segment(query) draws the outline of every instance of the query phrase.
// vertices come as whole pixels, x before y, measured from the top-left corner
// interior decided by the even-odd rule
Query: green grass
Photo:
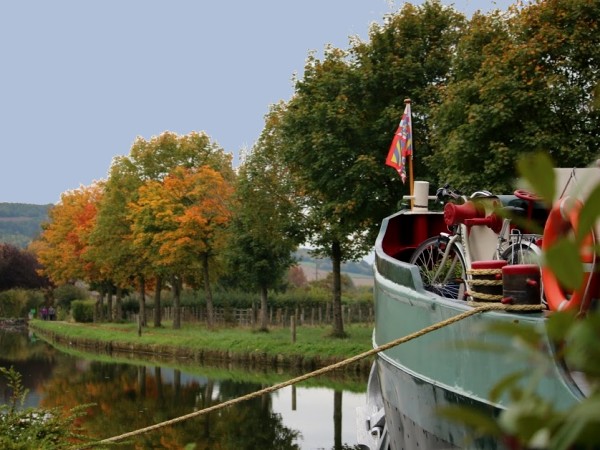
[[[65,337],[123,344],[140,344],[151,347],[174,347],[192,350],[228,351],[233,353],[246,354],[255,352],[290,357],[296,356],[345,359],[371,349],[371,341],[372,327],[364,325],[346,325],[345,330],[349,337],[344,339],[329,338],[331,327],[298,327],[296,331],[296,343],[291,343],[291,333],[289,329],[275,327],[268,332],[258,332],[248,328],[221,328],[210,331],[203,324],[184,324],[180,330],[173,330],[168,323],[159,328],[149,327],[143,328],[142,335],[138,336],[137,325],[132,323],[122,324],[109,323],[91,324],[83,324],[66,322],[34,320],[30,322],[34,328],[56,333]]]

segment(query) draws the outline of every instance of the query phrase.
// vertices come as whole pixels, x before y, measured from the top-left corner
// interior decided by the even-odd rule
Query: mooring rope
[[[457,315],[436,323],[415,332],[339,362],[308,373],[289,380],[237,398],[233,399],[169,420],[150,426],[109,438],[104,439],[98,442],[81,445],[75,448],[80,449],[88,448],[97,445],[112,443],[153,431],[160,428],[168,426],[246,401],[298,383],[333,371],[351,364],[368,357],[419,337],[482,312],[491,311],[530,311],[540,311],[545,309],[545,305],[507,305],[495,303],[481,305]]]

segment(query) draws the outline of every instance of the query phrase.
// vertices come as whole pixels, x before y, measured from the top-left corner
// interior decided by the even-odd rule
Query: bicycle
[[[502,217],[495,211],[490,211],[491,207],[497,208],[496,196],[487,191],[477,191],[468,198],[446,185],[436,191],[436,198],[444,204],[444,216],[449,232],[443,232],[424,241],[415,249],[409,261],[418,267],[425,289],[443,297],[462,300],[467,297],[467,284],[472,278],[470,271],[472,259],[471,245],[467,237],[470,228],[476,226],[485,226],[493,230],[497,235],[493,259],[505,260],[510,264],[520,264],[528,262],[538,261],[541,250],[538,243],[542,236],[534,234],[523,234],[516,228],[512,230],[510,215],[522,213],[523,208],[505,206],[501,208]],[[527,191],[514,191],[517,197],[529,202],[535,200]],[[482,207],[476,202],[489,204]]]

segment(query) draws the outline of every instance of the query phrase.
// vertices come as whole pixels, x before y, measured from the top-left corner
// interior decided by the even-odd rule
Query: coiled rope
[[[88,448],[92,446],[112,443],[143,434],[218,410],[252,399],[327,373],[349,365],[358,361],[414,339],[482,312],[491,311],[504,311],[523,312],[540,311],[545,309],[545,305],[507,305],[494,303],[492,304],[484,304],[424,328],[415,332],[342,361],[308,373],[289,380],[237,398],[181,416],[150,426],[99,441],[95,443],[91,443],[75,447],[79,449]]]

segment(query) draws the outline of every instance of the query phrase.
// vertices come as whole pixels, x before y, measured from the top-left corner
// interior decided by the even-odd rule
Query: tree
[[[362,83],[360,110],[364,116],[362,126],[365,130],[365,139],[359,146],[377,159],[377,186],[370,186],[385,203],[384,210],[389,212],[389,205],[397,206],[402,195],[407,193],[409,186],[398,187],[398,176],[393,169],[384,165],[390,143],[404,109],[404,98],[412,99],[412,116],[414,153],[414,172],[416,179],[434,181],[434,174],[424,162],[428,155],[434,154],[435,149],[431,141],[431,134],[436,125],[431,119],[431,109],[442,101],[441,94],[453,71],[455,48],[465,26],[466,18],[451,7],[444,6],[438,1],[426,1],[421,7],[406,3],[398,13],[386,16],[383,25],[374,24],[370,29],[368,42],[355,42],[351,50]]]
[[[436,2],[427,2],[421,8],[406,5],[397,16],[389,16],[384,26],[374,26],[370,31],[371,44],[356,42],[349,53],[328,46],[322,62],[310,55],[305,67],[304,78],[296,83],[295,94],[287,106],[283,122],[283,158],[299,183],[299,190],[306,198],[306,213],[305,228],[317,255],[331,258],[333,265],[333,296],[334,336],[344,336],[341,308],[340,266],[343,261],[358,259],[370,250],[382,219],[395,209],[402,189],[397,176],[384,164],[387,150],[401,114],[405,96],[417,97],[423,105],[416,119],[426,115],[428,103],[437,100],[435,86],[444,82],[450,69],[450,56],[464,18]],[[421,138],[423,155],[427,153],[427,135],[424,131]]]
[[[302,239],[299,229],[301,214],[290,175],[281,159],[280,150],[282,148],[279,123],[281,119],[282,105],[274,105],[267,116],[264,129],[257,143],[240,168],[236,188],[237,205],[233,221],[228,254],[230,266],[244,284],[259,291],[261,300],[260,317],[260,329],[264,331],[268,329],[267,311],[268,291],[279,285],[284,275],[293,262],[292,254]]]
[[[44,288],[49,287],[50,283],[48,279],[39,275],[37,271],[41,270],[41,266],[33,253],[5,243],[0,243],[0,291],[16,288],[33,289]]]
[[[283,122],[284,145],[282,149],[282,155],[299,186],[298,191],[305,193],[306,213],[304,225],[316,253],[332,258],[334,277],[333,298],[334,336],[343,337],[344,333],[341,311],[341,285],[339,281],[341,261],[364,255],[372,245],[364,231],[370,220],[368,216],[370,208],[360,191],[369,184],[367,179],[373,174],[367,167],[375,162],[369,158],[362,158],[358,149],[361,119],[355,108],[357,93],[356,75],[345,60],[346,53],[338,49],[328,47],[323,63],[311,55],[305,68],[304,79],[296,84],[296,94],[289,103]]]
[[[213,313],[212,294],[210,284],[210,262],[224,245],[226,229],[231,217],[230,206],[233,189],[220,173],[207,166],[202,166],[197,169],[189,169],[179,166],[161,181],[150,180],[140,187],[138,199],[130,204],[129,216],[135,246],[156,275],[161,278],[165,277],[172,281],[176,295],[174,328],[180,328],[179,299],[183,277],[201,271],[207,298],[208,323],[211,328],[214,320]]]
[[[135,278],[140,290],[140,315],[145,326],[145,293],[147,283],[155,283],[155,313],[160,311],[160,289],[162,282],[147,258],[147,253],[144,248],[134,245],[134,237],[131,230],[132,218],[129,212],[129,205],[137,201],[140,187],[145,183],[155,181],[160,182],[177,167],[192,169],[207,165],[216,170],[227,180],[233,180],[234,175],[231,165],[231,156],[227,154],[203,132],[194,132],[182,136],[167,131],[148,140],[138,137],[132,146],[129,156],[115,157],[106,186],[106,196],[100,207],[97,227],[94,231],[95,252],[93,257],[97,263],[101,265],[103,273],[115,283],[118,289],[127,287]],[[154,324],[160,326],[160,317],[155,316]]]
[[[95,264],[86,258],[86,253],[90,247],[90,235],[94,227],[98,205],[102,196],[103,188],[102,183],[96,183],[88,187],[84,187],[63,193],[60,202],[49,211],[49,222],[43,225],[43,230],[39,239],[32,243],[32,247],[43,266],[42,273],[47,276],[56,284],[63,284],[80,280],[91,282],[99,279],[99,273]]]
[[[512,9],[509,15],[474,16],[457,49],[454,77],[443,94],[444,100],[434,112],[436,153],[427,159],[427,163],[440,178],[463,190],[470,191],[483,188],[503,192],[513,188],[515,176],[514,163],[520,154],[544,150],[563,167],[585,166],[597,157],[600,135],[598,112],[592,106],[599,78],[600,38],[597,32],[600,9],[596,1],[576,0],[550,0],[533,3],[522,9]]]
[[[301,266],[295,265],[290,268],[288,272],[288,281],[292,286],[297,288],[305,286],[309,283]]]
[[[99,204],[96,224],[90,236],[91,247],[86,256],[97,265],[101,274],[101,278],[116,286],[117,293],[116,316],[117,320],[121,319],[120,293],[124,289],[131,287],[134,279],[140,281],[149,274],[144,273],[145,262],[135,254],[132,244],[132,240],[130,228],[131,224],[127,216],[127,205],[136,196],[140,181],[135,167],[129,158],[120,156],[115,158],[111,166],[108,179],[105,184],[104,194]],[[145,310],[144,296],[140,297],[140,312],[144,324]]]

